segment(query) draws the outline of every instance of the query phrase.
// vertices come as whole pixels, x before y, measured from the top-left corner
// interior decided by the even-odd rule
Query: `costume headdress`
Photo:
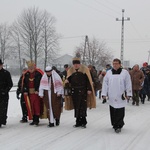
[[[30,67],[35,67],[35,62],[33,61],[26,61],[27,66]]]

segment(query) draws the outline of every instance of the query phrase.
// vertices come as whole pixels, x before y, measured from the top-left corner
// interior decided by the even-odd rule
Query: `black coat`
[[[1,124],[6,125],[7,116],[7,112],[8,104],[9,96],[8,92],[9,92],[13,85],[13,84],[10,73],[6,70],[2,68],[0,71],[0,126]]]
[[[12,79],[10,73],[6,70],[2,68],[0,71],[0,97],[8,97],[8,93],[12,87],[13,85]]]

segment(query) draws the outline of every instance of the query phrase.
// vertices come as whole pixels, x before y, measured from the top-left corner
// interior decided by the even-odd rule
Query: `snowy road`
[[[38,127],[31,126],[27,123],[22,124],[18,122],[21,118],[21,114],[20,103],[16,98],[14,92],[10,92],[10,98],[8,114],[8,121],[7,125],[0,128],[0,150],[61,150],[150,150],[150,102],[146,100],[146,104],[140,104],[140,106],[132,106],[131,102],[127,105],[126,110],[125,125],[121,133],[117,134],[114,132],[110,124],[109,111],[108,104],[102,104],[101,100],[97,99],[97,109],[88,110],[88,118],[87,116],[88,123],[86,129],[77,128],[73,128],[75,121],[73,115],[73,111],[63,111],[61,118],[61,122],[59,127],[47,128],[48,120],[40,120],[40,123]]]

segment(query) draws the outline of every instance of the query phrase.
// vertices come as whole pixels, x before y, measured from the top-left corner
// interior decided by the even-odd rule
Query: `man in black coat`
[[[8,106],[9,96],[9,92],[13,85],[13,84],[10,73],[6,70],[3,67],[3,63],[1,59],[0,60],[0,128],[2,125],[6,125],[7,119],[7,112]]]
[[[23,91],[22,87],[23,89],[23,80],[22,82],[23,78],[23,75],[26,73],[27,69],[28,68],[23,68],[21,77],[20,78],[18,82],[18,88],[17,89],[16,94],[18,101],[20,98],[20,103],[22,111],[22,119],[20,121],[21,123],[25,123],[28,122],[27,118],[28,114],[25,101]],[[21,95],[19,98],[20,93]]]

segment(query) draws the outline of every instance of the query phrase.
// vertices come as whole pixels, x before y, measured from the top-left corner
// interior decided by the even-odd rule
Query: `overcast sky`
[[[122,15],[122,9],[125,9],[125,18],[130,17],[130,21],[125,21],[124,38],[124,60],[129,60],[135,63],[141,64],[145,61],[148,61],[148,52],[150,49],[150,0],[0,0],[0,23],[7,22],[11,24],[22,12],[25,9],[30,8],[35,6],[42,10],[46,10],[57,19],[56,25],[56,29],[62,36],[68,38],[61,39],[60,45],[61,49],[61,54],[65,54],[67,53],[72,55],[75,48],[77,46],[84,41],[84,37],[86,34],[90,38],[94,37],[105,42],[106,44],[111,50],[115,58],[120,58],[121,40],[121,21],[116,21],[116,17],[117,18],[121,19]]]

